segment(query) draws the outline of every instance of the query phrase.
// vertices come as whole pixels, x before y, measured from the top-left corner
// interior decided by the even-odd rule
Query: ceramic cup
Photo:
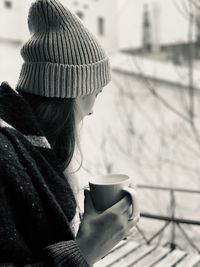
[[[120,200],[127,194],[130,196],[132,203],[130,218],[130,220],[134,218],[139,215],[139,205],[138,198],[136,190],[130,187],[131,181],[130,177],[126,175],[118,174],[111,174],[113,175],[108,175],[97,177],[89,181],[90,192],[94,206],[98,211],[103,211],[107,209],[112,206]]]

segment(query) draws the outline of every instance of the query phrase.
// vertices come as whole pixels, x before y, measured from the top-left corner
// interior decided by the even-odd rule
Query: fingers
[[[139,200],[137,191],[135,189],[128,187],[126,187],[122,189],[124,190],[124,191],[128,193],[131,199],[132,203],[132,209],[131,218],[133,218],[137,216],[139,216],[140,212],[139,211]]]
[[[138,223],[140,218],[138,217],[140,216],[136,216],[134,219],[130,220],[128,220],[128,223],[130,228],[135,227]]]
[[[131,213],[127,212],[123,214],[124,219],[124,223],[126,221],[125,227],[125,231],[124,238],[126,238],[133,237],[137,232],[137,227],[136,229],[137,224],[139,221],[139,217],[136,217],[132,220],[128,220],[128,219],[130,215],[130,214]]]
[[[110,208],[107,210],[113,211],[111,212],[115,212],[119,214],[122,214],[128,210],[131,204],[130,197],[127,195],[118,202]]]
[[[130,229],[136,226],[140,219],[140,216],[137,216],[132,219],[130,219],[130,212],[129,210],[127,211],[123,214],[124,220],[125,221],[127,221],[127,227]]]
[[[131,207],[123,213],[125,213],[125,216],[127,216],[128,220],[131,220],[129,221],[134,220],[139,221],[140,217],[140,213],[136,213],[136,215],[132,216],[132,207]]]
[[[136,227],[134,227],[130,229],[126,237],[129,238],[134,237],[136,234],[138,232]]]
[[[90,213],[94,211],[95,211],[95,210],[91,197],[89,190],[84,190],[85,199],[84,200],[84,212],[86,213]]]

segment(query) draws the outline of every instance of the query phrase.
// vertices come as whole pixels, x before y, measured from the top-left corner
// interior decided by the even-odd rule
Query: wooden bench
[[[170,267],[174,266],[179,267],[195,267],[200,266],[200,254],[190,254],[184,251],[176,249],[172,250],[167,247],[156,247],[152,245],[140,244],[132,240],[127,240],[119,243],[119,245],[114,248],[107,256],[93,266],[96,267],[104,267],[108,266],[119,267],[126,267],[130,266],[139,267]]]

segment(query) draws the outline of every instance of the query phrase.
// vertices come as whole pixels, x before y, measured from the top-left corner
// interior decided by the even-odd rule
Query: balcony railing
[[[180,245],[177,244],[176,239],[175,231],[176,227],[180,230],[180,232],[184,238],[188,243],[196,252],[200,253],[200,248],[194,243],[192,239],[183,228],[182,225],[200,226],[200,219],[198,220],[179,218],[175,216],[177,207],[176,204],[176,193],[181,193],[198,194],[200,197],[200,191],[198,190],[192,190],[176,188],[161,187],[157,186],[137,185],[140,190],[144,189],[154,191],[167,191],[170,195],[170,215],[168,216],[159,215],[150,213],[144,212],[141,213],[141,217],[148,219],[152,219],[162,221],[166,222],[165,223],[160,229],[149,238],[147,238],[143,230],[138,226],[137,228],[142,237],[146,243],[147,244],[151,244],[152,242],[155,238],[160,236],[164,232],[166,228],[171,226],[171,230],[170,232],[171,234],[170,239],[167,245],[170,245],[170,247],[173,251],[176,247],[180,248]]]

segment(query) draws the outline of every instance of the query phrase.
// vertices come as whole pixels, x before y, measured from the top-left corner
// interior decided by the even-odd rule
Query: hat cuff
[[[25,92],[46,97],[71,98],[90,94],[108,84],[111,78],[109,61],[108,57],[98,62],[92,64],[82,65],[69,65],[56,63],[44,62],[27,62],[23,63],[18,83],[16,87],[16,90]]]

